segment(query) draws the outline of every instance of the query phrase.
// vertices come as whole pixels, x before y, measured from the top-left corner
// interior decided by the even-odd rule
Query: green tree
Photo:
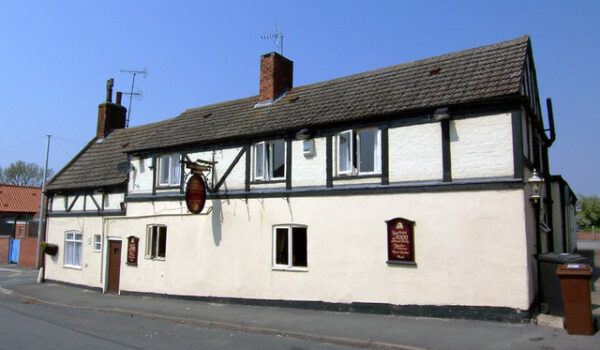
[[[22,186],[28,186],[41,187],[43,176],[43,168],[34,163],[26,163],[22,161],[17,161],[5,169],[0,168],[0,183]],[[47,178],[51,177],[53,173],[52,169],[48,169],[47,174]]]
[[[600,198],[596,195],[588,196],[579,195],[577,203],[577,212],[576,217],[578,226],[585,228],[590,228],[591,226],[595,226],[600,227]]]

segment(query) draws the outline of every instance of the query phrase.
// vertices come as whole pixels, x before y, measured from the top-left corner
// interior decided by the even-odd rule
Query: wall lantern
[[[536,203],[540,200],[542,191],[542,188],[544,183],[544,179],[540,177],[536,169],[535,168],[531,177],[527,179],[526,183],[530,186],[531,192],[529,199],[535,203]]]
[[[447,120],[451,118],[451,116],[449,112],[449,108],[447,107],[443,107],[445,108],[439,108],[435,110],[433,115],[435,120],[438,121]]]

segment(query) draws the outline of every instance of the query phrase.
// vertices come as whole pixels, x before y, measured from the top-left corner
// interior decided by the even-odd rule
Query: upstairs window
[[[349,130],[338,133],[336,137],[337,157],[337,175],[359,175],[380,174],[380,131],[377,129],[373,129]]]
[[[273,249],[273,267],[277,269],[298,269],[302,270],[307,268],[307,228],[304,226],[287,225],[283,226],[274,226]]]
[[[147,225],[146,250],[146,258],[152,259],[165,260],[166,254],[167,226],[162,225]]]
[[[176,186],[180,184],[180,154],[174,154],[172,155],[165,155],[160,157],[158,163],[159,172],[158,179],[158,186]]]
[[[257,180],[269,181],[274,180],[285,180],[285,172],[286,148],[285,141],[281,140],[277,141],[261,142],[254,145],[254,179]]]

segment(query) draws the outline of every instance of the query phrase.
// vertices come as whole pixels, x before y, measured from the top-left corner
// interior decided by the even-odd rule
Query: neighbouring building
[[[202,299],[348,310],[375,310],[379,312],[513,320],[527,319],[538,301],[537,255],[547,251],[573,251],[573,195],[565,181],[550,174],[547,152],[555,137],[551,115],[549,132],[545,130],[529,36],[299,87],[293,87],[293,62],[275,52],[261,56],[259,95],[186,110],[174,119],[124,129],[126,109],[120,105],[120,94],[114,104],[110,80],[106,101],[99,105],[97,136],[48,183],[47,241],[58,246],[58,254],[46,258],[46,279],[122,293],[149,293],[197,297]],[[530,180],[536,173],[546,181],[539,200]]]
[[[40,208],[41,192],[41,188],[37,187],[18,186],[5,184],[0,184],[0,264],[14,263],[32,267],[36,266],[38,220]]]

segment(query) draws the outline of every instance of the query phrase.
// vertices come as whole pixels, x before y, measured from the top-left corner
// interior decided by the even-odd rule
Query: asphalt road
[[[46,304],[0,293],[0,349],[189,349],[288,349],[292,350],[311,349],[354,349],[349,347],[276,336],[254,334],[218,329],[209,329],[191,325],[160,320],[152,320],[133,316],[129,317],[112,313],[84,310]],[[30,283],[38,277],[36,271],[17,271],[0,267],[0,287],[18,283]]]
[[[8,267],[0,267],[0,286],[5,285],[17,284],[35,282],[37,278],[38,271],[36,270],[29,269],[16,266],[14,268],[9,265],[1,265],[4,266],[10,266]]]

